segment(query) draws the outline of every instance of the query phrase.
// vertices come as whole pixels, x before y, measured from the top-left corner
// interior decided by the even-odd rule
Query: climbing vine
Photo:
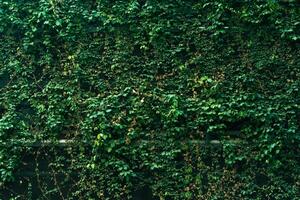
[[[0,189],[4,199],[133,199],[139,189],[149,190],[155,199],[265,199],[296,200],[300,193],[299,143],[300,139],[300,47],[300,4],[296,1],[275,0],[255,1],[218,0],[214,1],[170,0],[161,1],[151,0],[114,1],[108,0],[0,0]],[[24,189],[15,191],[10,188],[15,184]],[[28,170],[33,178],[26,178]]]

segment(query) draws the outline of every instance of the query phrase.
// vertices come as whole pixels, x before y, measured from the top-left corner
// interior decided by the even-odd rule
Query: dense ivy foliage
[[[29,191],[25,194],[11,193],[11,199],[133,199],[132,194],[140,188],[149,188],[157,199],[258,199],[299,200],[300,176],[300,90],[300,4],[294,1],[267,0],[263,1],[209,0],[166,0],[162,1],[150,0],[0,0],[0,185],[2,189],[15,180],[17,173],[22,174],[24,155],[31,155],[42,161],[47,160],[46,170],[53,172],[47,183],[42,177],[43,170],[37,161],[31,168],[42,192],[37,198]],[[61,139],[69,139],[73,142],[62,147],[56,142]],[[46,143],[40,141],[47,141],[48,145],[36,147],[28,144],[32,142]]]

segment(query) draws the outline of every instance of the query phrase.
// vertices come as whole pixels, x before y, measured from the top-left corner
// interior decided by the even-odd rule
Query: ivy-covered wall
[[[20,192],[10,191],[4,199],[133,199],[136,190],[147,188],[156,199],[250,200],[297,200],[300,195],[300,90],[300,5],[298,1],[268,0],[243,1],[231,0],[127,0],[0,0],[0,190],[9,191],[9,186],[18,180],[26,190]],[[25,169],[32,171],[34,179],[20,181],[16,177],[24,174]],[[26,160],[29,154],[35,163],[29,165]],[[37,188],[40,192],[32,192],[32,180]],[[43,176],[46,171],[52,175]]]

